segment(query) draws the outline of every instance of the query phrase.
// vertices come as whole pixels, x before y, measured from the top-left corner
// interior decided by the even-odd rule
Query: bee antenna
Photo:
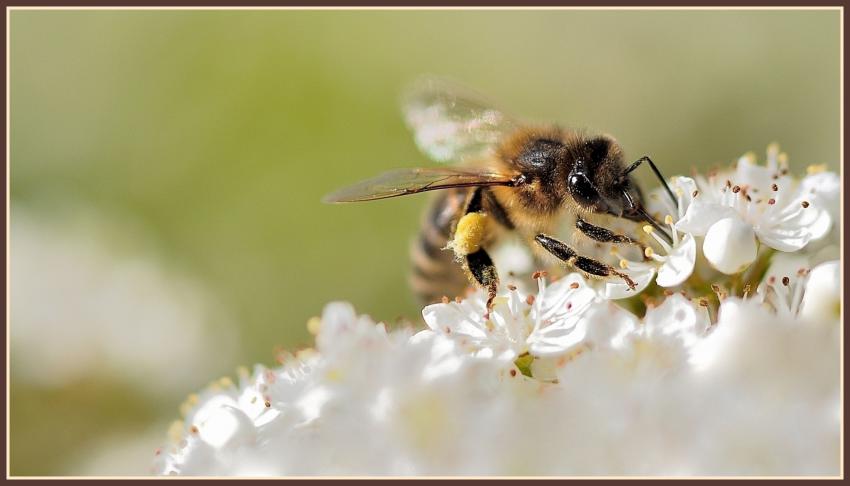
[[[650,166],[657,179],[659,180],[667,193],[670,197],[675,207],[678,209],[678,200],[658,168],[648,156],[644,156],[631,164],[623,173],[623,177],[624,177],[639,167],[643,162],[647,162]]]

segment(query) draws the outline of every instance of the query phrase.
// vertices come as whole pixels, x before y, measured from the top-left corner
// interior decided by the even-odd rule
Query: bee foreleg
[[[470,274],[479,285],[486,288],[488,292],[487,309],[488,315],[495,298],[498,287],[498,274],[491,258],[485,250],[480,249],[465,256],[466,264]]]
[[[568,264],[588,274],[605,277],[606,276],[616,275],[624,280],[630,289],[634,290],[637,286],[632,279],[627,275],[602,262],[586,257],[578,255],[573,249],[558,239],[543,234],[539,234],[534,238],[541,246],[554,256]]]
[[[617,234],[607,229],[589,223],[578,217],[575,226],[583,234],[596,241],[607,243],[618,243],[633,244],[639,246],[642,251],[647,247],[642,243],[632,238],[625,235]]]

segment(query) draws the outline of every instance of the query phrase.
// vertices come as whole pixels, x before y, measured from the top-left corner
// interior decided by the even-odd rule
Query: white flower
[[[755,261],[758,250],[756,237],[752,227],[736,216],[721,219],[710,226],[705,236],[703,247],[703,252],[707,260],[718,270],[729,275],[738,273],[746,269]]]
[[[656,191],[650,199],[650,209],[656,213],[664,214],[663,220],[672,239],[671,244],[658,234],[652,226],[646,225],[643,229],[656,243],[655,247],[647,246],[644,253],[648,261],[631,261],[621,258],[620,263],[621,270],[632,278],[637,285],[635,290],[639,292],[646,288],[657,274],[656,283],[663,287],[674,287],[680,285],[693,273],[697,256],[697,248],[694,236],[679,229],[676,223],[682,216],[692,200],[692,194],[696,184],[691,178],[678,177],[671,180],[670,186],[678,198],[674,206],[665,192]],[[604,296],[610,299],[628,298],[634,296],[636,291],[629,291],[625,283],[614,280],[605,283]],[[676,219],[671,214],[677,214]]]
[[[162,397],[184,395],[186,387],[196,382],[198,372],[212,374],[228,369],[235,350],[235,331],[223,317],[227,313],[197,281],[163,266],[144,243],[144,233],[125,217],[119,221],[78,203],[69,203],[61,216],[48,217],[36,208],[14,205],[11,214],[10,279],[10,315],[12,368],[17,378],[37,386],[53,388],[69,386],[79,381],[99,377],[134,385]]]
[[[483,290],[461,300],[430,305],[421,311],[428,328],[414,334],[410,329],[390,330],[342,303],[331,304],[307,326],[316,337],[316,348],[285,356],[281,367],[240,372],[238,385],[223,378],[182,406],[184,420],[174,425],[172,442],[156,454],[155,469],[159,474],[214,475],[834,475],[840,472],[840,262],[822,260],[833,251],[831,244],[812,253],[798,250],[826,233],[836,216],[834,179],[817,170],[798,183],[786,174],[782,155],[771,147],[766,168],[742,158],[728,184],[710,178],[671,178],[676,205],[655,193],[648,208],[669,228],[670,243],[649,226],[643,261],[621,260],[621,269],[644,291],[640,299],[612,300],[636,295],[617,278],[587,281],[575,272],[547,285],[538,271],[536,293],[506,284],[489,310]],[[502,259],[516,259],[526,269],[530,261],[505,251]],[[780,250],[793,252],[758,251],[759,242]]]
[[[789,318],[800,317],[805,320],[826,325],[839,321],[841,303],[840,288],[837,284],[840,280],[839,261],[835,260],[822,263],[809,270],[807,265],[808,259],[804,256],[788,256],[783,254],[780,258],[775,258],[758,288],[756,297],[757,301],[767,303],[778,315]]]
[[[486,310],[486,300],[480,292],[460,302],[448,302],[429,305],[423,309],[423,318],[430,329],[457,340],[463,348],[473,351],[475,355],[512,361],[527,352],[536,357],[549,357],[564,354],[581,342],[586,333],[587,323],[583,315],[597,300],[597,294],[591,289],[580,275],[573,273],[547,286],[543,278],[538,278],[539,288],[537,293],[525,296],[515,287],[497,298],[493,309],[488,314]]]
[[[829,177],[815,174],[808,175],[800,182],[788,174],[787,159],[775,145],[768,148],[767,165],[761,166],[756,164],[755,157],[750,154],[741,157],[734,171],[715,173],[706,178],[697,177],[697,186],[685,213],[677,225],[679,229],[697,236],[706,236],[713,225],[722,220],[737,217],[739,221],[748,224],[761,242],[779,251],[795,251],[804,247],[811,241],[823,237],[831,227],[832,221],[828,207],[831,195],[817,195],[818,190],[813,179]],[[727,225],[727,230],[739,231],[739,224]],[[723,235],[717,234],[720,240]]]

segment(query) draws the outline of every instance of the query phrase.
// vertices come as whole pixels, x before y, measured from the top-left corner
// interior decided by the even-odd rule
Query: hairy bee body
[[[421,230],[412,247],[413,272],[410,279],[414,292],[426,301],[434,301],[444,296],[458,295],[470,284],[488,289],[488,310],[493,303],[499,283],[499,276],[489,252],[505,233],[518,234],[539,256],[547,255],[589,276],[601,278],[616,277],[622,279],[632,291],[637,286],[627,274],[593,257],[580,254],[575,247],[552,236],[556,226],[570,216],[576,230],[594,242],[643,245],[634,238],[598,226],[591,221],[599,216],[647,223],[672,241],[657,222],[645,210],[641,193],[628,174],[646,161],[664,184],[663,177],[650,159],[646,156],[626,167],[620,146],[611,136],[591,135],[554,126],[537,127],[517,121],[461,88],[431,78],[412,90],[404,103],[405,118],[420,149],[434,161],[456,163],[457,167],[396,169],[327,195],[325,201],[334,203],[370,201],[439,190],[424,217]],[[665,183],[668,194],[675,198]]]
[[[482,213],[488,216],[485,234],[479,246],[488,247],[497,243],[502,235],[512,231],[519,233],[522,239],[531,242],[536,234],[552,233],[556,227],[581,214],[588,219],[593,219],[596,214],[576,204],[572,204],[566,180],[577,153],[594,143],[595,159],[610,161],[605,165],[612,165],[611,179],[623,169],[619,146],[609,137],[588,137],[579,132],[551,127],[521,127],[504,139],[489,158],[471,162],[471,165],[489,168],[501,173],[523,175],[529,183],[516,187],[501,186],[446,189],[436,194],[423,217],[420,232],[411,249],[411,270],[410,282],[412,289],[423,303],[435,302],[445,296],[457,296],[476,282],[458,261],[465,252],[452,251],[452,242],[457,239],[456,230],[475,191],[480,191]],[[530,245],[538,256],[545,258],[546,252],[535,245]],[[559,153],[563,163],[553,164],[552,157]],[[541,163],[539,168],[533,168],[536,156]],[[601,175],[605,175],[605,171],[596,171]]]

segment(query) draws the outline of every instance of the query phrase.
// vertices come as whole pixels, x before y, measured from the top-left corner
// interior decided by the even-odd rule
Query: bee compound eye
[[[594,186],[586,176],[586,175],[579,173],[572,173],[568,180],[568,186],[571,196],[580,204],[587,206],[596,206],[600,201],[600,197]]]

